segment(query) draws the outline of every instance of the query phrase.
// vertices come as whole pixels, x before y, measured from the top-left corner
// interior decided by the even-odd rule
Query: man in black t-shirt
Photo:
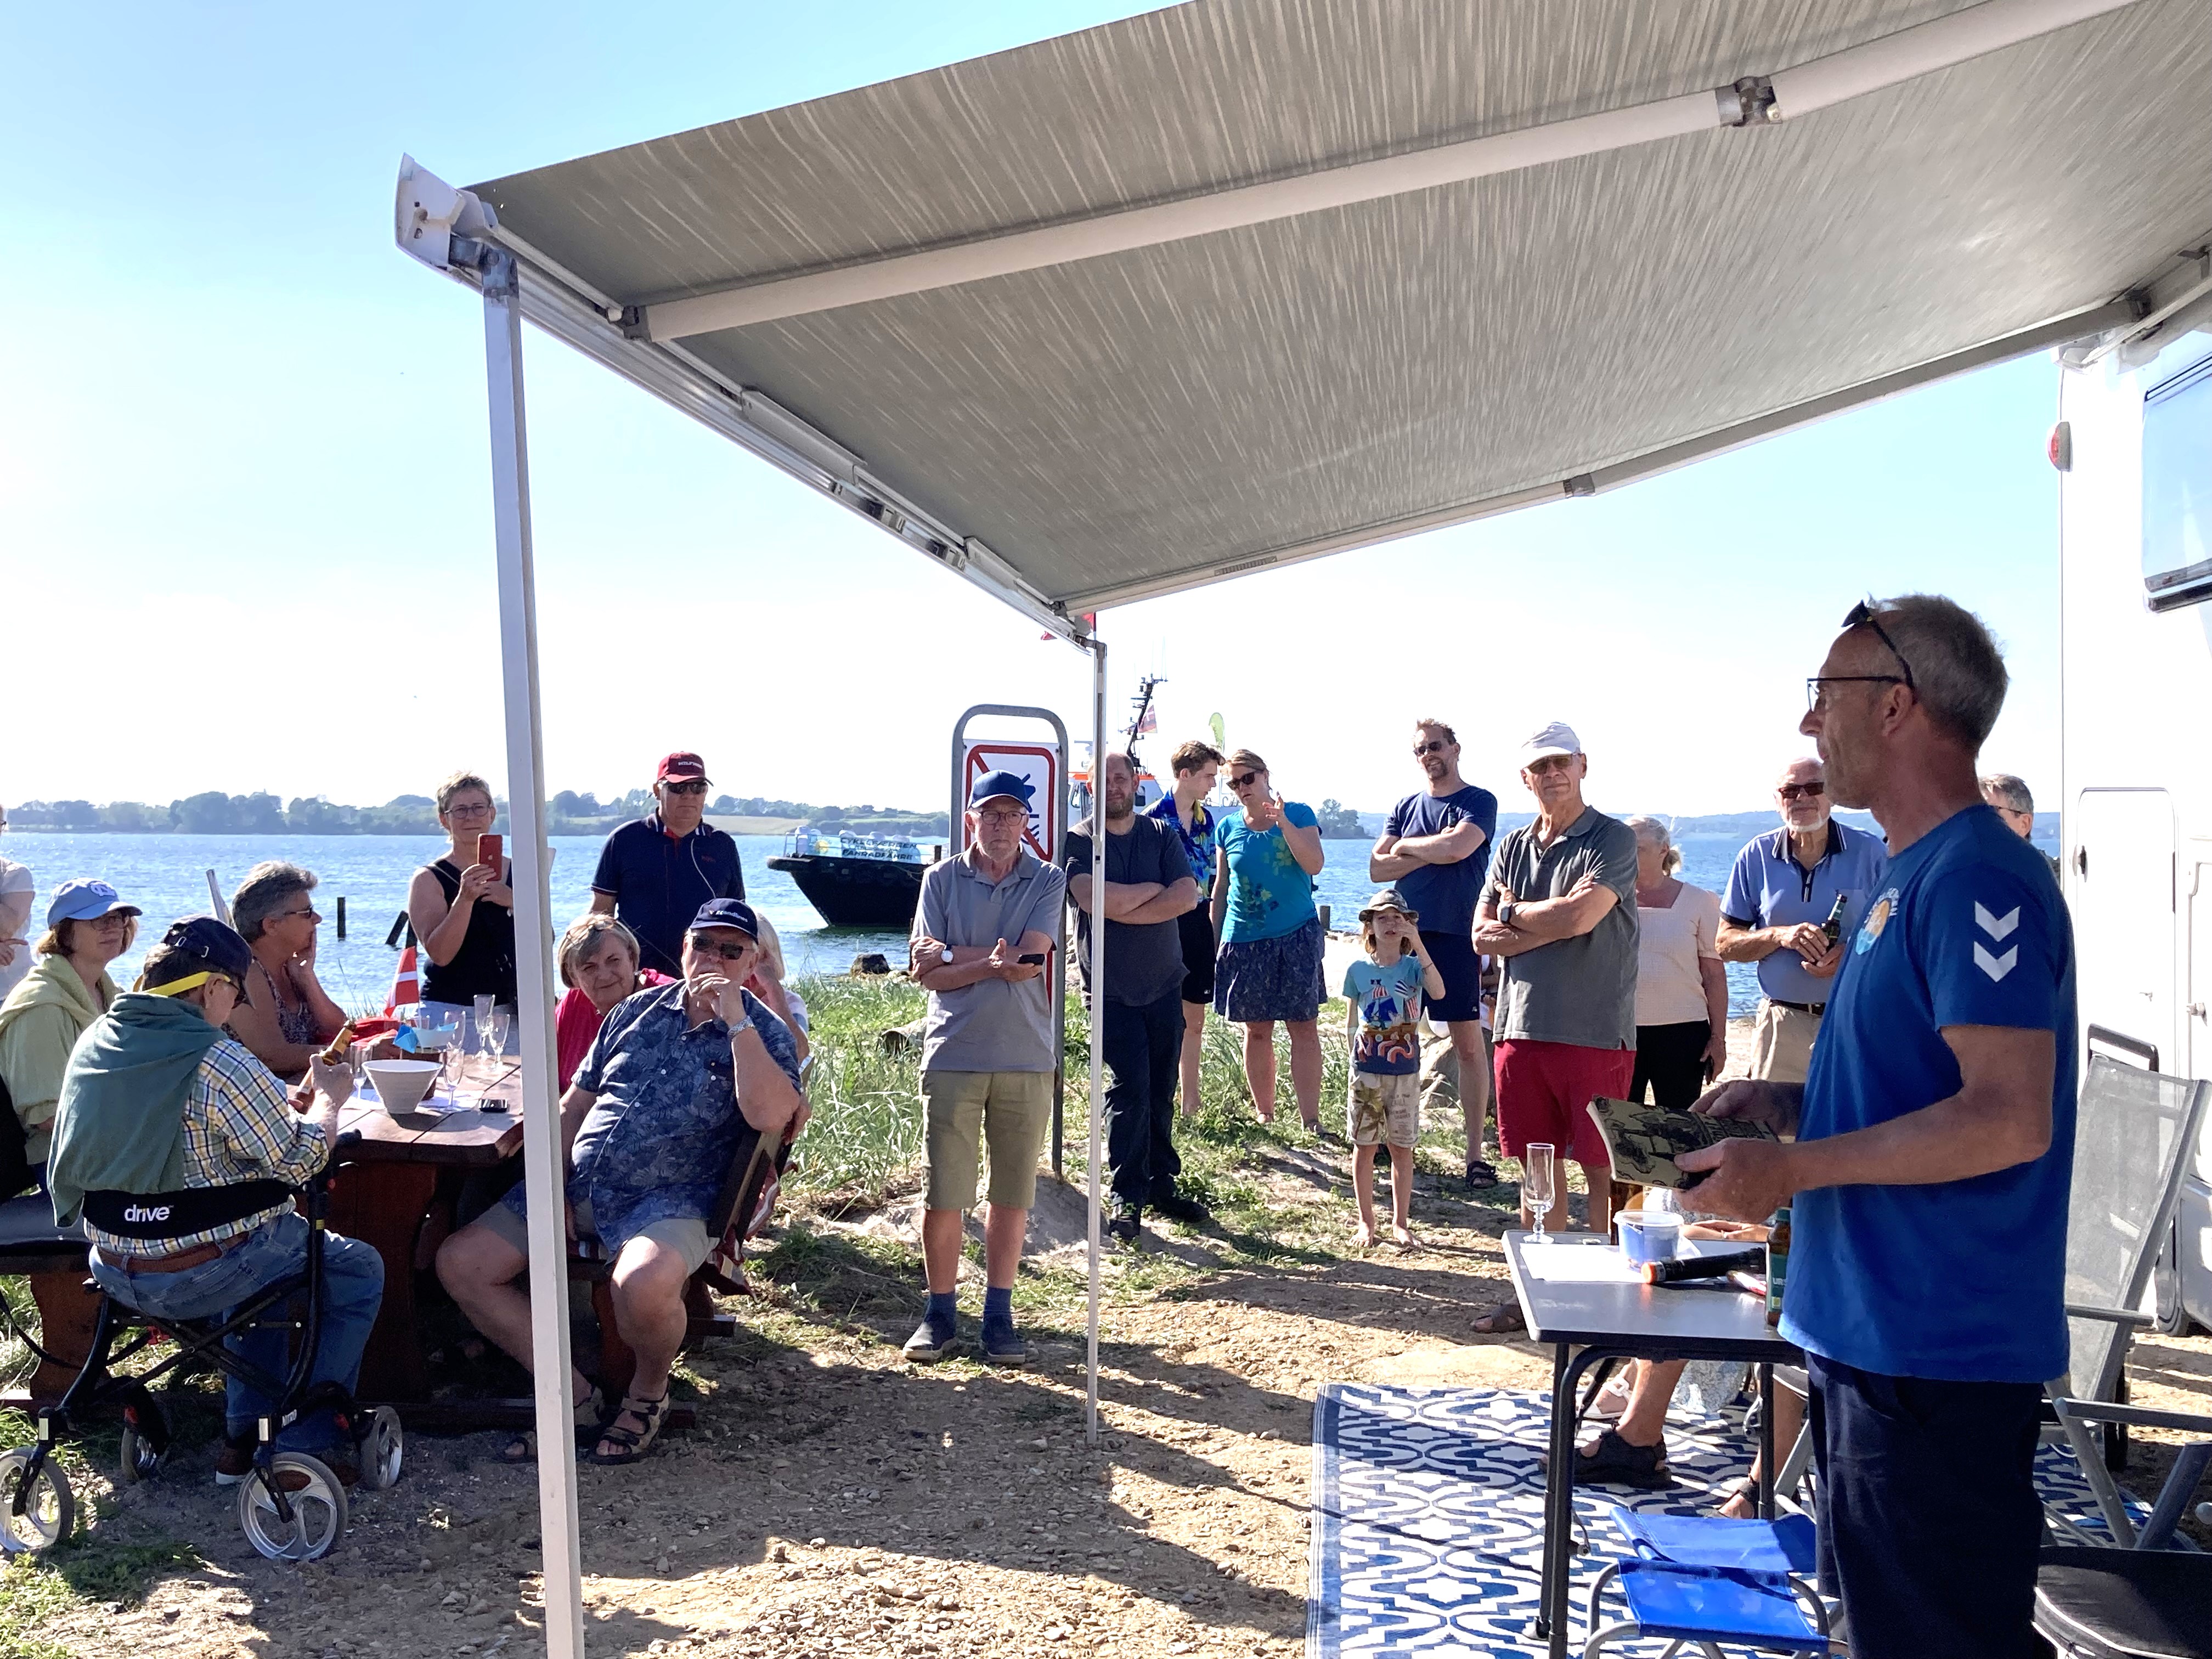
[[[1125,1244],[1136,1242],[1145,1206],[1173,1218],[1200,1224],[1211,1218],[1204,1206],[1178,1193],[1176,1183],[1181,1164],[1171,1140],[1184,1021],[1181,1000],[1184,971],[1178,917],[1197,906],[1200,894],[1178,837],[1164,823],[1135,814],[1135,770],[1129,756],[1107,755],[1099,770],[1107,843],[1103,896],[1093,879],[1094,854],[1090,830],[1071,828],[1063,855],[1069,902],[1078,908],[1079,951],[1087,1000],[1100,1025],[1104,1060],[1111,1074],[1106,1094],[1108,1154],[1115,1203],[1108,1233]],[[1101,997],[1092,994],[1091,948],[1092,920],[1102,902],[1108,925]]]

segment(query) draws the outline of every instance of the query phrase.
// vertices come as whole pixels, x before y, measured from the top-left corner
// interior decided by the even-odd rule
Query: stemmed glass
[[[1555,1146],[1547,1143],[1531,1143],[1523,1149],[1522,1201],[1534,1218],[1535,1224],[1530,1241],[1544,1244],[1551,1242],[1544,1229],[1546,1218],[1556,1200],[1555,1172]]]
[[[499,1069],[511,1029],[512,1010],[502,1006],[495,1006],[489,1014],[480,1021],[479,1028],[483,1036],[483,1046],[487,1062],[495,1073]]]

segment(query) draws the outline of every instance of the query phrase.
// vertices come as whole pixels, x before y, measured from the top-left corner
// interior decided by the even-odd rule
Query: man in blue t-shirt
[[[1494,793],[1466,782],[1459,773],[1460,746],[1452,726],[1431,717],[1416,721],[1413,756],[1426,776],[1426,788],[1396,803],[1370,857],[1370,878],[1392,884],[1419,914],[1422,945],[1444,979],[1444,995],[1424,1000],[1428,1015],[1447,1024],[1457,1063],[1460,1099],[1466,1134],[1466,1177],[1470,1189],[1486,1189],[1498,1182],[1497,1169],[1483,1157],[1484,1125],[1489,1106],[1491,1061],[1480,1019],[1480,962],[1472,943],[1473,920],[1491,860],[1498,809]]]
[[[2008,678],[1999,650],[1978,619],[1944,598],[1915,594],[1853,609],[1816,679],[1802,731],[1816,738],[1835,801],[1870,809],[1887,833],[1890,859],[1878,890],[1847,946],[1805,1085],[1737,1081],[1709,1093],[1700,1109],[1796,1131],[1795,1143],[1737,1140],[1682,1156],[1683,1169],[1713,1172],[1695,1191],[1700,1208],[1755,1221],[1790,1205],[1794,1237],[1781,1329],[1809,1358],[1824,1587],[1842,1596],[1857,1659],[2010,1658],[2042,1650],[2030,1626],[2042,1514],[2032,1478],[2042,1383],[2068,1369],[2063,1279],[2076,1092],[2074,963],[2068,915],[2043,859],[1980,800],[1974,759],[2001,709]]]
[[[745,890],[738,850],[732,836],[702,821],[710,783],[702,757],[691,751],[675,751],[662,758],[653,788],[658,809],[643,818],[621,825],[607,837],[592,880],[592,910],[617,915],[638,939],[641,966],[679,977],[687,927],[701,907],[719,898],[744,899]]]

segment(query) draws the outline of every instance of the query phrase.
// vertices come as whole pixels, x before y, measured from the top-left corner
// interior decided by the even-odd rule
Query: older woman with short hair
[[[315,970],[320,921],[311,897],[319,878],[296,864],[271,860],[253,866],[230,899],[233,925],[251,947],[256,964],[249,975],[249,1000],[239,1004],[228,1024],[234,1036],[274,1073],[292,1079],[306,1073],[309,1060],[346,1023],[346,1016],[320,984]]]
[[[46,930],[33,948],[35,965],[0,1004],[0,1079],[5,1080],[26,1139],[25,1158],[35,1170],[46,1161],[61,1086],[70,1054],[82,1034],[106,1011],[119,992],[107,969],[134,944],[140,909],[122,901],[113,887],[101,880],[78,878],[56,889],[48,908]]]
[[[1729,987],[1717,946],[1721,905],[1717,895],[1678,879],[1681,857],[1664,822],[1640,815],[1625,821],[1636,836],[1638,849],[1638,970],[1636,990],[1637,1054],[1629,1098],[1644,1102],[1648,1084],[1654,1105],[1686,1111],[1725,1065]]]
[[[560,981],[568,988],[557,1005],[556,1022],[557,1071],[560,1088],[564,1093],[608,1012],[637,991],[672,982],[657,969],[640,969],[640,945],[629,928],[611,915],[592,912],[570,923],[559,941],[556,957]]]
[[[1243,1025],[1246,1077],[1261,1120],[1273,1121],[1277,1078],[1273,1027],[1279,1020],[1288,1028],[1294,1094],[1301,1121],[1317,1133],[1323,1061],[1316,1018],[1325,995],[1322,965],[1325,939],[1313,896],[1314,878],[1323,866],[1324,854],[1316,814],[1304,803],[1285,800],[1272,790],[1267,764],[1255,751],[1240,748],[1228,760],[1231,786],[1243,810],[1222,816],[1216,828],[1217,880],[1211,910],[1219,945],[1214,988],[1215,1012],[1224,1019]]]

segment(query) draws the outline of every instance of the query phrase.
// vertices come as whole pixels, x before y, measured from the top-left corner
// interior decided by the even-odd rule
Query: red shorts
[[[1610,1167],[1604,1143],[1585,1108],[1594,1097],[1625,1097],[1632,1081],[1636,1058],[1634,1048],[1609,1049],[1559,1042],[1521,1039],[1495,1043],[1496,1111],[1500,1144],[1505,1155],[1517,1160],[1530,1142],[1548,1142],[1586,1170]]]

